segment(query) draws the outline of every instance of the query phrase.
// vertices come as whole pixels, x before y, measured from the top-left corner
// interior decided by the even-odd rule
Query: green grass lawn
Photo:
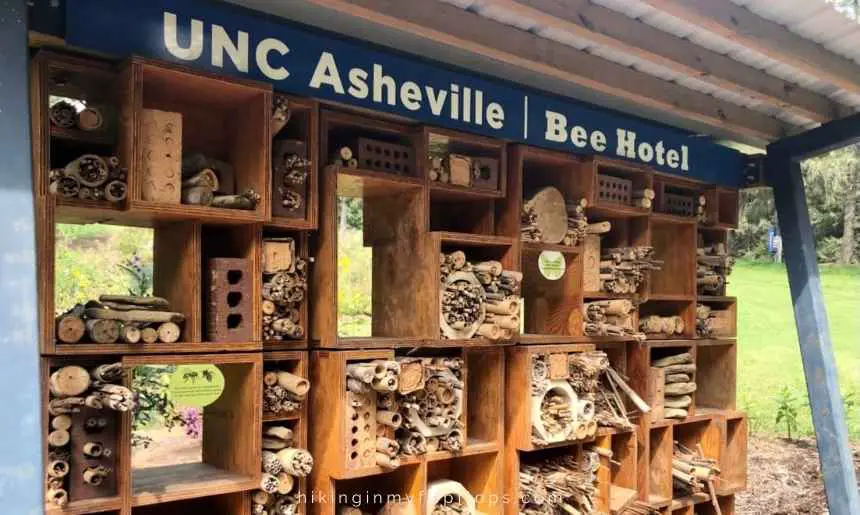
[[[781,264],[739,262],[730,277],[729,295],[738,296],[738,406],[748,412],[752,431],[774,432],[783,430],[775,426],[776,400],[779,391],[786,385],[794,394],[800,407],[799,428],[801,433],[812,434],[812,424],[809,411],[804,377],[786,272]],[[846,408],[847,421],[852,439],[860,440],[860,267],[821,266],[821,275],[840,383],[844,397],[848,400]],[[857,405],[850,406],[852,399]]]

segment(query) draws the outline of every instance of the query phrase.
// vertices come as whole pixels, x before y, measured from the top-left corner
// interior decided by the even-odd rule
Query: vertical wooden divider
[[[201,262],[202,258],[202,229],[199,223],[167,223],[156,227],[153,243],[154,266],[153,275],[153,290],[155,295],[165,297],[171,304],[172,309],[184,313],[186,318],[182,342],[197,343],[203,342],[203,311],[202,301],[203,295],[202,286],[203,282]]]

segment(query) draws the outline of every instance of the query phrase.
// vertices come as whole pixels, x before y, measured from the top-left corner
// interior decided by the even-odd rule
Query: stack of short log
[[[340,167],[353,169],[357,169],[359,164],[358,160],[353,151],[349,146],[340,146],[330,160],[330,164]]]
[[[648,272],[660,270],[663,262],[654,258],[654,248],[649,246],[639,246],[637,247],[622,247],[601,249],[600,278],[601,291],[613,294],[636,294],[647,277]]]
[[[720,470],[715,460],[704,457],[700,446],[694,451],[677,442],[674,443],[672,465],[673,485],[676,497],[685,496],[709,495],[717,513],[721,513],[717,501],[714,482],[719,478]]]
[[[463,251],[440,255],[441,290],[440,322],[442,337],[450,339],[470,339],[476,334],[491,340],[512,339],[519,331],[519,308],[522,273],[503,269],[502,264],[497,261],[486,261],[473,264],[468,262]]]
[[[284,414],[294,412],[301,408],[302,403],[305,399],[310,388],[310,384],[308,380],[284,370],[278,369],[265,371],[263,381],[263,405],[264,413],[271,414]]]
[[[691,353],[683,352],[651,361],[651,366],[660,369],[664,376],[665,385],[664,389],[663,412],[664,418],[677,419],[686,418],[689,414],[688,410],[692,403],[692,395],[696,390],[695,375],[696,367]]]
[[[656,194],[654,190],[650,188],[643,188],[645,189],[633,190],[631,194],[631,206],[647,209],[651,209],[654,200],[656,196]]]
[[[584,197],[577,202],[566,202],[561,192],[553,187],[545,187],[533,194],[523,205],[521,215],[521,232],[522,240],[553,244],[561,244],[573,247],[581,245],[586,235],[591,232],[585,213],[587,201]]]
[[[92,154],[85,154],[70,162],[65,168],[52,169],[49,173],[49,191],[54,194],[66,199],[94,200],[98,201],[119,202],[125,199],[127,195],[127,169],[120,166],[120,161],[116,156],[104,157]]]
[[[520,491],[528,495],[520,495],[520,513],[530,515],[553,515],[561,513],[576,514],[587,514],[596,513],[595,502],[597,474],[600,464],[599,459],[594,451],[585,451],[581,462],[569,455],[554,457],[537,463],[524,465],[520,468],[519,475]]]
[[[293,211],[301,209],[306,203],[302,193],[309,174],[311,162],[295,153],[290,152],[282,154],[276,153],[273,158],[273,175],[280,180],[274,184],[276,195],[275,199],[286,211]]]
[[[295,241],[291,238],[268,238],[263,243],[263,282],[262,291],[263,333],[265,341],[280,341],[286,339],[302,339],[306,332],[302,324],[300,306],[307,294],[307,280],[308,264],[306,259],[298,256],[295,251]]]
[[[119,342],[132,344],[141,343],[173,343],[179,341],[181,334],[181,325],[186,318],[183,314],[171,311],[168,300],[159,297],[111,295],[101,295],[98,301],[91,301],[83,305],[78,305],[57,318],[57,338],[60,342],[70,344],[77,343],[86,339],[94,343],[107,344]]]
[[[628,298],[587,302],[583,304],[584,334],[591,336],[613,336],[630,337],[635,340],[643,342],[646,338],[644,334],[637,331],[634,322],[634,313],[636,309],[633,303]]]
[[[707,222],[707,214],[706,212],[707,200],[705,195],[699,195],[696,210],[696,214],[697,222],[702,224]]]
[[[733,313],[727,310],[715,309],[708,305],[704,304],[697,304],[696,311],[696,320],[697,318],[696,333],[697,336],[703,338],[730,336],[732,331],[731,327],[733,319]]]
[[[72,442],[72,434],[75,429],[94,435],[109,425],[108,417],[89,417],[85,421],[75,415],[86,409],[95,410],[108,409],[121,412],[133,410],[136,403],[134,394],[127,388],[119,384],[124,376],[121,362],[94,367],[91,371],[76,365],[60,367],[51,373],[48,387],[50,394],[48,413],[50,420],[48,463],[46,469],[46,500],[62,508],[69,503],[69,485],[76,483],[99,487],[113,471],[109,466],[112,461],[106,461],[104,465],[98,461],[110,458],[114,450],[104,445],[95,435],[92,442]],[[102,435],[106,441],[114,441],[117,435]],[[82,478],[71,481],[70,474],[82,474]],[[73,449],[78,449],[82,456],[72,456]],[[86,427],[73,428],[74,423],[86,424]],[[76,462],[81,466],[74,469],[70,465]]]
[[[715,245],[705,246],[700,246],[697,251],[697,290],[699,295],[709,295],[720,296],[724,295],[728,276],[731,272],[734,261],[729,254],[725,244],[721,243]]]
[[[312,470],[314,459],[306,449],[296,448],[293,431],[286,426],[275,425],[264,428],[262,437],[263,447],[261,468],[262,472],[259,489],[252,494],[253,514],[258,515],[294,515],[297,510],[300,496],[298,492],[294,493],[298,479],[306,477]]]
[[[640,319],[639,323],[640,331],[649,336],[668,338],[676,337],[683,334],[685,330],[685,324],[683,320],[680,316],[667,316],[651,315]]]
[[[259,202],[262,196],[252,188],[248,188],[240,194],[235,194],[236,188],[236,175],[232,164],[197,153],[183,156],[182,163],[181,203],[186,204],[222,208],[248,210],[253,210]]]

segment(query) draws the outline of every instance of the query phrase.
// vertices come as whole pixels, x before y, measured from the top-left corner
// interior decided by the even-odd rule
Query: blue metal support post
[[[860,515],[860,501],[851,450],[848,445],[848,437],[825,305],[821,287],[813,232],[809,216],[799,161],[786,154],[771,154],[771,147],[766,162],[766,179],[773,189],[777,213],[784,243],[784,253],[790,286],[797,330],[822,471],[830,513],[836,515]]]
[[[5,308],[0,311],[0,391],[4,392],[0,423],[0,512],[12,515],[35,515],[43,512],[40,406],[39,361],[37,334],[37,321],[34,201],[31,174],[30,118],[29,113],[27,15],[25,0],[0,0],[0,300]]]

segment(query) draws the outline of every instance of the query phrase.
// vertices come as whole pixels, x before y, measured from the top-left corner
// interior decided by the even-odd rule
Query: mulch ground
[[[811,514],[818,515],[829,513],[820,472],[816,444],[814,439],[804,439],[792,441],[752,434],[749,443],[748,478],[747,490],[739,493],[736,498],[736,513],[747,515]],[[854,446],[855,467],[860,477],[860,446]]]

